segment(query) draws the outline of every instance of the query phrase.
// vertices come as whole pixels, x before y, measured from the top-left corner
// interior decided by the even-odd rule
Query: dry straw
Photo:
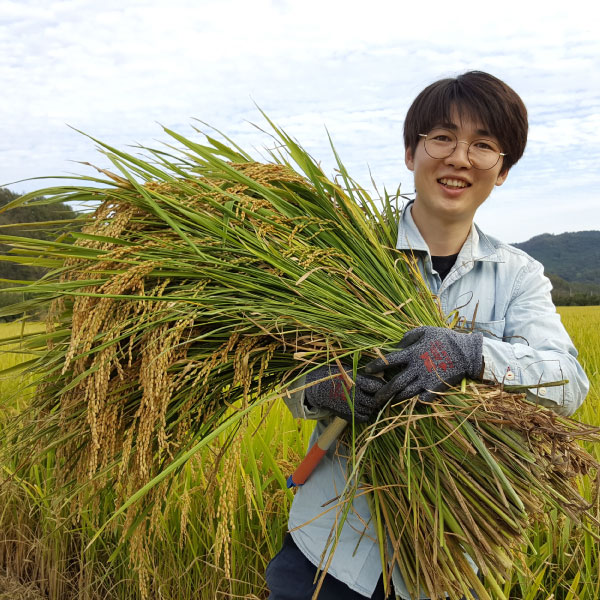
[[[116,488],[118,501],[115,514],[126,513],[126,532],[141,549],[144,537],[155,531],[170,480],[193,454],[227,430],[233,451],[224,464],[233,471],[247,412],[275,397],[304,371],[339,359],[358,367],[371,358],[392,349],[406,331],[418,325],[449,326],[455,315],[442,315],[411,258],[395,250],[397,199],[386,196],[376,203],[348,175],[338,158],[338,175],[331,181],[301,147],[271,123],[279,145],[269,164],[258,163],[233,143],[228,146],[211,138],[203,146],[166,129],[179,144],[178,150],[146,150],[150,157],[143,160],[98,142],[119,175],[101,169],[106,178],[81,177],[78,186],[41,189],[46,202],[72,201],[95,208],[77,221],[82,228],[51,243],[3,236],[2,241],[13,245],[12,259],[30,262],[42,259],[53,269],[45,278],[26,287],[35,297],[11,311],[48,309],[48,332],[28,337],[27,347],[39,355],[27,365],[43,382],[29,412],[13,425],[12,434],[33,460],[51,446],[58,449],[62,483],[77,499],[80,486],[92,486],[98,503],[103,489]],[[385,406],[373,424],[351,426],[338,451],[347,453],[352,477],[335,507],[343,522],[357,493],[369,493],[388,584],[392,568],[399,568],[414,598],[422,587],[431,598],[458,598],[474,589],[482,600],[504,597],[500,586],[531,523],[553,506],[584,527],[595,527],[575,484],[581,473],[594,473],[597,465],[576,440],[597,439],[597,434],[499,387],[463,382],[463,386],[427,405],[414,400]],[[226,546],[234,490],[227,488],[215,513],[221,522],[215,551],[230,567]],[[487,592],[466,562],[465,553],[479,565],[487,584]],[[336,532],[332,532],[330,553],[335,551]],[[32,194],[13,203],[33,202]]]

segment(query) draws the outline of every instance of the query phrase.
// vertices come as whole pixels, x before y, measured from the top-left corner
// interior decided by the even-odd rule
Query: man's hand
[[[436,396],[430,392],[444,391],[457,384],[465,377],[474,379],[479,378],[483,367],[482,340],[482,333],[460,333],[446,328],[423,326],[407,332],[401,340],[398,350],[386,355],[385,359],[377,359],[368,363],[364,369],[366,373],[383,373],[392,378],[375,393],[374,400],[382,404],[392,398],[399,401],[408,399],[418,394],[423,401],[431,400]]]
[[[357,374],[354,383],[356,388],[352,390],[352,369],[345,366],[346,375],[342,374],[335,365],[321,367],[307,374],[305,383],[311,383],[336,374],[336,377],[317,383],[306,389],[305,398],[308,403],[313,406],[330,410],[336,415],[348,421],[352,420],[352,414],[351,404],[354,404],[354,419],[358,422],[367,422],[382,404],[373,396],[384,385],[384,381],[379,378],[366,375]]]

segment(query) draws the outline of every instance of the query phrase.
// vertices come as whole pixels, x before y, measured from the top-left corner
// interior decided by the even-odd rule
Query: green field
[[[285,489],[285,478],[304,453],[312,424],[293,420],[283,405],[277,401],[267,413],[258,409],[236,438],[223,462],[215,469],[214,449],[204,450],[187,462],[174,486],[167,490],[163,506],[148,522],[152,535],[120,539],[127,523],[117,520],[90,546],[98,524],[110,517],[111,498],[102,497],[82,506],[61,494],[52,450],[22,477],[14,477],[20,458],[9,451],[2,433],[8,421],[17,416],[35,391],[32,380],[22,373],[0,379],[0,533],[0,599],[38,597],[62,600],[162,598],[180,600],[226,598],[264,599],[267,595],[263,578],[264,568],[281,543],[292,493]],[[599,545],[591,534],[569,524],[550,513],[548,523],[532,527],[530,547],[522,549],[522,558],[533,575],[527,575],[516,569],[505,587],[511,598],[527,600],[597,600],[600,596],[600,568]],[[574,418],[591,425],[600,426],[600,307],[567,307],[558,310],[580,353],[580,361],[591,379],[589,398]],[[39,596],[3,595],[3,577],[8,574],[11,581],[35,582]],[[4,370],[26,359],[15,342],[1,354],[0,365]],[[588,478],[579,482],[587,498],[594,501],[596,514],[600,517],[599,497],[593,495]],[[20,325],[2,324],[0,334],[3,339],[19,335]],[[600,449],[589,448],[600,460]],[[28,328],[41,328],[41,324],[29,324]]]

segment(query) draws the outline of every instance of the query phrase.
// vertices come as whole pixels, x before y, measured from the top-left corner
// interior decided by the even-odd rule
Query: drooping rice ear
[[[98,525],[96,537],[125,513],[124,538],[140,549],[156,523],[169,484],[191,457],[230,430],[225,445],[234,448],[247,414],[281,394],[280,384],[297,380],[302,371],[349,359],[355,369],[393,349],[406,332],[421,325],[446,326],[447,318],[423,281],[416,259],[395,250],[397,199],[386,194],[380,202],[353,181],[334,150],[340,177],[327,179],[317,162],[287,135],[274,127],[281,144],[272,164],[255,163],[246,153],[210,139],[206,146],[167,131],[181,146],[180,152],[145,149],[151,158],[145,160],[96,141],[113,165],[107,179],[81,177],[78,185],[43,190],[48,197],[93,206],[84,228],[54,242],[0,236],[0,241],[13,246],[10,258],[27,264],[40,260],[53,269],[40,281],[14,287],[35,296],[7,312],[50,307],[48,333],[26,335],[24,345],[38,355],[27,367],[44,380],[26,415],[5,432],[32,462],[51,448],[59,448],[60,480],[74,499],[80,489],[110,490],[115,504],[112,518]],[[465,381],[461,387],[420,404],[416,398],[387,403],[372,424],[350,428],[346,438],[351,474],[336,507],[340,529],[357,495],[372,491],[384,572],[397,565],[414,597],[423,585],[431,597],[460,596],[475,586],[482,600],[489,598],[462,557],[464,551],[477,562],[500,600],[500,582],[514,548],[525,539],[529,519],[542,518],[550,506],[576,522],[586,521],[586,506],[571,478],[598,466],[575,440],[599,437],[572,420],[559,418],[505,390]],[[217,553],[227,569],[228,509],[224,504]],[[149,585],[140,571],[140,586]]]

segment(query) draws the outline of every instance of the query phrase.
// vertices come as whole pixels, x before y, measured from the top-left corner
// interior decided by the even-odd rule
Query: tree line
[[[66,203],[51,203],[47,204],[39,203],[44,198],[36,198],[35,202],[14,207],[0,212],[0,235],[22,237],[46,240],[55,239],[58,233],[66,228],[66,222],[72,221],[78,214]],[[33,265],[24,265],[8,261],[0,260],[0,308],[22,301],[26,297],[23,293],[2,291],[15,286],[10,281],[34,281],[43,276],[46,271],[45,267]],[[0,188],[0,211],[10,203],[19,198],[21,195],[4,188]],[[7,244],[0,243],[0,255],[10,256],[11,247]]]

